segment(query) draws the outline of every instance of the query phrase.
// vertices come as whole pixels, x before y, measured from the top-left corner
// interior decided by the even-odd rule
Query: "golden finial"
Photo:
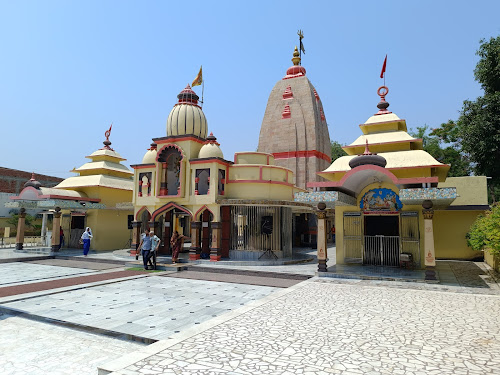
[[[293,55],[294,57],[291,59],[294,65],[299,65],[301,61],[301,58],[298,56],[300,55],[298,49],[296,45],[295,48]]]

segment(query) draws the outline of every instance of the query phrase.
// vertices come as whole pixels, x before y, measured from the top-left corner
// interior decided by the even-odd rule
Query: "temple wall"
[[[466,235],[472,224],[483,211],[445,211],[435,210],[433,222],[434,226],[435,253],[437,259],[457,259],[464,260],[476,258],[482,256],[482,253],[473,250],[467,246]]]

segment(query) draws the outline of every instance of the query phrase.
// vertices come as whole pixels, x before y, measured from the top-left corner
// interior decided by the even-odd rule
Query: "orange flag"
[[[197,76],[192,83],[191,87],[198,86],[196,85],[201,85],[203,81],[202,72],[202,68],[201,66],[199,72]]]

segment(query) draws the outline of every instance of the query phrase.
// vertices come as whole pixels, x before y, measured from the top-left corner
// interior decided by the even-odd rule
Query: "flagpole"
[[[203,108],[203,104],[204,90],[204,80],[202,80],[202,101],[201,99],[202,106]]]

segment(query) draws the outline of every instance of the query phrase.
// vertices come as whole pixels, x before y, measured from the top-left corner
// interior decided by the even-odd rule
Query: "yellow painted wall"
[[[439,188],[448,187],[456,187],[458,196],[452,204],[452,206],[461,205],[488,205],[487,182],[486,176],[469,176],[465,177],[448,177],[445,182],[440,182],[438,185]]]
[[[500,272],[500,257],[498,256],[494,256],[487,251],[484,251],[484,259],[487,264],[495,270],[495,271]]]
[[[94,236],[91,242],[91,250],[113,250],[125,248],[130,235],[130,231],[127,227],[127,215],[133,213],[128,211],[108,210],[89,210],[86,220],[86,226],[91,227]]]
[[[434,214],[433,224],[435,244],[435,254],[437,259],[471,259],[482,255],[482,253],[470,249],[467,245],[465,236],[471,225],[482,211],[442,211],[436,210]]]
[[[234,183],[226,185],[226,193],[225,198],[230,199],[263,199],[286,200],[293,200],[293,187],[279,184],[251,183]]]

